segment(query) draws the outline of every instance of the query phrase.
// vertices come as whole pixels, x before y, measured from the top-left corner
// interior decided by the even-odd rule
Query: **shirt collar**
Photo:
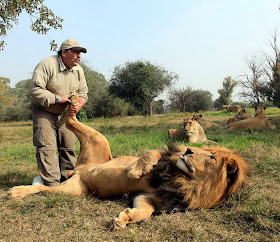
[[[64,71],[69,72],[73,71],[73,67],[72,67],[69,69],[66,67],[62,60],[61,56],[58,57],[60,70],[62,73]]]

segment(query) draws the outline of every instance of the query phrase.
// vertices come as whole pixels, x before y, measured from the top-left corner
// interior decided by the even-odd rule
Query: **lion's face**
[[[195,114],[193,114],[192,120],[194,120],[201,124],[202,119],[202,115],[200,114],[201,115]]]
[[[185,135],[189,136],[196,130],[197,126],[197,121],[191,119],[191,118],[188,118],[184,119],[184,120],[183,124]]]
[[[246,113],[247,113],[245,109],[243,109],[235,115],[236,118],[241,120],[246,118]]]
[[[256,106],[255,109],[255,117],[261,115],[265,113],[266,107],[258,106]]]
[[[193,148],[188,148],[187,150],[176,163],[177,167],[184,171],[191,179],[195,179],[203,180],[203,179],[206,175],[208,176],[214,172],[216,172],[216,167],[219,166],[219,162],[215,156],[210,151],[206,151],[201,149],[192,147]]]

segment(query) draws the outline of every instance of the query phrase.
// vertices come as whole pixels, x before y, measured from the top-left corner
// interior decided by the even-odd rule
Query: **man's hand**
[[[69,98],[72,96],[70,95],[63,95],[65,96],[61,96],[60,104],[61,103],[67,103],[65,102],[71,103],[71,100]]]
[[[79,102],[78,102],[74,104],[70,104],[68,110],[70,115],[73,116],[77,114],[80,110],[82,107],[81,103]]]
[[[78,98],[78,102],[70,104],[68,110],[69,114],[72,116],[76,115],[81,109],[84,105],[85,103],[85,99],[80,97]]]

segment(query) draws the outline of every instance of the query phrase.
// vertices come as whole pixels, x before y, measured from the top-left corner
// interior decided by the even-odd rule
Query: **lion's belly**
[[[126,193],[141,192],[148,192],[152,190],[148,184],[148,175],[142,178],[137,180],[129,180],[127,177],[126,167],[130,165],[139,159],[136,157],[119,157],[121,158],[114,159],[99,166],[92,169],[88,169],[81,177],[82,182],[86,184],[93,195],[104,197],[109,197],[119,195]]]

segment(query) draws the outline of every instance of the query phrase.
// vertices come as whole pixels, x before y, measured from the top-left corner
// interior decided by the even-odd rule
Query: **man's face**
[[[65,65],[68,69],[70,68],[78,65],[80,61],[81,57],[81,51],[74,50],[68,49],[70,50],[62,50],[62,52],[61,57]]]

